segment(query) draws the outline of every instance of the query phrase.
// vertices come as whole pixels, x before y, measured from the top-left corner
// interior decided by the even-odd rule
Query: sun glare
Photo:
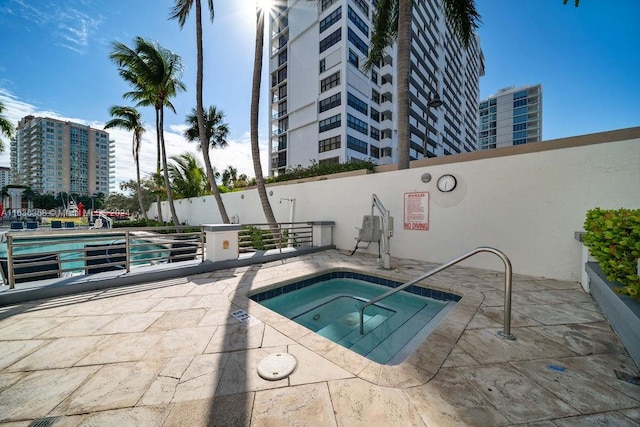
[[[266,11],[270,10],[272,6],[272,0],[256,0],[256,3],[258,7]]]

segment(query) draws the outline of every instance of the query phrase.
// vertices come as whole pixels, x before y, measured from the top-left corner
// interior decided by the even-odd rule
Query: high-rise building
[[[541,84],[518,87],[509,87],[499,90],[497,94],[491,96],[487,99],[480,102],[479,107],[479,136],[478,145],[481,150],[492,148],[538,142],[542,140],[542,89]]]
[[[11,142],[11,166],[13,183],[29,187],[42,194],[54,194],[65,192],[70,194],[89,195],[96,193],[109,194],[109,134],[105,131],[91,128],[85,125],[43,117],[26,116],[18,124],[15,137]]]
[[[372,33],[372,19],[377,0],[323,0],[316,2],[282,0],[270,21],[271,135],[269,150],[269,169],[271,174],[284,171],[287,167],[306,166],[313,162],[347,162],[353,159],[369,159],[378,164],[397,163],[397,118],[396,47],[389,48],[382,63],[368,71],[363,69]],[[411,49],[410,84],[410,159],[422,158],[424,147],[428,157],[445,155],[477,150],[477,108],[479,97],[479,77],[484,75],[484,62],[478,38],[474,37],[466,50],[448,28],[440,0],[414,2]],[[430,102],[438,98],[442,103]],[[425,137],[427,122],[429,131]]]
[[[9,167],[4,167],[0,166],[0,188],[4,187],[10,184],[11,184],[11,180],[10,173],[11,171]]]

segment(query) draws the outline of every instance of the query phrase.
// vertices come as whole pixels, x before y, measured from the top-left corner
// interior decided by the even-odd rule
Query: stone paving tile
[[[485,298],[482,303],[482,307],[504,307],[504,291],[482,291]]]
[[[628,418],[634,422],[635,422],[640,425],[640,407],[639,407],[631,409],[618,411],[620,413],[624,415]]]
[[[99,369],[98,366],[86,367],[37,371],[28,375],[7,389],[0,393],[0,422],[6,421],[29,420],[45,416],[57,406],[59,402],[75,390],[89,377]]]
[[[220,295],[216,294],[212,295],[209,294],[205,295],[199,295],[197,300],[194,304],[192,308],[196,308],[215,309],[228,311],[232,304],[231,303],[227,295]]]
[[[10,373],[8,372],[0,373],[0,392],[8,388],[14,384],[28,374],[21,372],[14,372]]]
[[[140,332],[144,331],[160,317],[164,314],[160,312],[149,312],[147,313],[139,313],[122,315],[96,331],[95,334],[114,334],[123,333]]]
[[[578,411],[567,403],[508,364],[500,364],[498,365],[485,365],[477,367],[456,368],[461,375],[512,423],[522,423],[578,415]]]
[[[504,309],[501,305],[500,307],[480,307],[478,311],[467,328],[469,329],[488,328],[502,328],[504,323]],[[511,327],[539,326],[541,323],[529,317],[515,311],[512,311],[511,316]]]
[[[196,296],[184,296],[178,297],[163,298],[163,300],[149,310],[152,311],[159,311],[163,312],[168,311],[182,311],[190,309],[197,302],[200,297]]]
[[[375,425],[384,426],[421,426],[425,425],[418,412],[412,405],[407,395],[401,390],[378,386],[359,379],[329,381],[329,390],[337,424],[341,426],[361,426],[366,427]]]
[[[601,353],[611,353],[626,354],[626,350],[617,337],[607,322],[595,322],[597,323],[574,324],[547,326],[542,326],[532,329],[537,333],[546,337],[560,344],[578,354],[587,355]]]
[[[231,312],[235,310],[230,306],[223,308],[212,308],[206,311],[206,312],[199,321],[198,326],[215,326],[234,325],[238,323],[238,320],[231,315]]]
[[[104,326],[119,317],[115,315],[101,315],[99,316],[87,316],[63,318],[64,322],[44,333],[39,336],[41,338],[49,338],[72,337],[91,335]]]
[[[174,404],[168,417],[162,427],[176,427],[180,426],[199,427],[208,427],[212,426],[221,427],[226,427],[247,426],[251,424],[255,392],[222,396],[217,396],[212,399],[205,399],[180,402]]]
[[[110,309],[103,314],[118,314],[139,313],[143,313],[148,311],[163,300],[159,298],[151,299],[138,299],[136,294],[135,297],[131,297],[131,299],[125,299],[121,301],[116,305]]]
[[[479,392],[455,369],[441,369],[433,380],[424,385],[404,390],[411,399],[412,405],[416,408],[426,426],[445,426],[476,425],[497,426],[510,424],[508,420],[494,407],[486,400],[483,394]]]
[[[157,320],[147,327],[146,331],[159,331],[175,329],[177,324],[181,327],[191,327],[200,326],[201,320],[206,313],[206,309],[188,309],[190,310],[170,311],[164,313],[156,312],[158,316]]]
[[[326,383],[319,383],[256,392],[253,410],[252,424],[259,426],[269,426],[278,427],[311,425],[321,427],[337,426],[328,389]]]
[[[52,414],[57,415],[80,414],[108,410],[133,407],[142,396],[157,375],[161,368],[160,360],[146,360],[142,362],[132,362],[104,365],[87,381],[78,388],[59,405],[55,409]]]
[[[225,365],[228,355],[227,353],[219,353],[215,354],[196,355],[180,379],[176,387],[172,402],[177,402],[210,398],[214,397],[215,392],[222,373],[223,366]]]
[[[264,347],[269,347],[287,345],[296,344],[296,342],[287,337],[269,326],[265,324],[262,345]]]
[[[0,370],[4,369],[25,357],[44,345],[48,344],[51,340],[23,340],[19,341],[0,341]]]
[[[101,343],[108,338],[105,337],[73,337],[56,339],[27,356],[22,358],[5,370],[9,372],[14,371],[26,371],[43,370],[59,368],[68,368],[73,366],[81,359],[91,352]]]
[[[162,360],[163,366],[161,371],[146,391],[140,401],[138,405],[166,405],[170,404],[174,396],[176,388],[182,376],[191,363],[195,356],[180,356]]]
[[[605,320],[604,316],[600,313],[596,312],[582,310],[572,304],[556,304],[554,305],[548,305],[514,306],[513,310],[519,313],[532,318],[543,324],[548,325],[576,323],[584,323],[597,322]]]
[[[353,378],[354,375],[311,351],[300,345],[291,345],[287,348],[289,354],[293,355],[296,359],[298,364],[295,370],[291,375],[289,381],[291,386],[331,380],[347,378]]]
[[[609,413],[604,413],[565,418],[557,420],[554,420],[554,424],[559,427],[574,427],[597,426],[624,426],[629,427],[636,426],[640,426],[639,419],[634,420],[627,417],[623,414],[619,412],[607,412]]]
[[[510,364],[521,372],[572,406],[583,414],[612,411],[636,406],[638,402],[617,392],[612,388],[586,373],[573,369],[567,369],[561,359],[548,359],[529,362],[520,362]]]
[[[217,327],[197,327],[195,328],[183,328],[170,330],[164,333],[159,342],[152,348],[148,352],[145,357],[165,358],[178,356],[202,354],[214,333]]]
[[[466,330],[458,342],[458,346],[476,360],[484,364],[499,363],[512,361],[525,360],[553,357],[566,357],[577,355],[560,344],[534,332],[535,328],[516,328],[511,330],[517,340],[508,340],[500,337],[496,334],[500,329],[484,329]]]
[[[443,368],[457,367],[462,366],[476,366],[480,363],[458,346],[455,346],[443,364]]]
[[[274,388],[286,387],[289,383],[288,379],[283,379],[276,381],[270,381],[262,379],[257,372],[257,367],[260,361],[265,357],[273,353],[286,353],[286,348],[282,346],[261,348],[230,353],[224,368],[216,391],[216,395],[225,395],[243,393],[250,391],[256,391]]]
[[[13,319],[9,318],[0,322],[0,341],[17,340],[26,340],[35,338],[65,322],[65,318],[29,318]]]
[[[147,406],[110,410],[88,414],[80,421],[76,425],[80,427],[91,426],[161,426],[169,414],[169,408],[157,406],[155,407]]]
[[[140,333],[116,334],[103,338],[103,341],[89,354],[77,362],[77,366],[87,365],[104,364],[142,360],[147,353],[163,338],[164,332],[142,332]]]
[[[254,348],[258,348],[262,346],[262,341],[265,325],[261,322],[249,326],[236,322],[236,324],[219,326],[205,350],[205,353],[210,353],[229,352]]]

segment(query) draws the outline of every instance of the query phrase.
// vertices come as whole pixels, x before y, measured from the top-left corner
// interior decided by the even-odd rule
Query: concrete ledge
[[[593,262],[588,262],[585,267],[590,280],[590,288],[592,297],[598,304],[614,330],[637,365],[640,365],[640,303],[628,296],[620,295],[616,294],[613,289],[614,285],[608,281],[597,263]]]
[[[242,225],[238,224],[203,224],[202,226],[205,232],[223,232],[238,231],[242,229]]]
[[[141,284],[142,283],[172,279],[206,273],[220,270],[270,262],[331,249],[336,249],[334,245],[321,247],[311,247],[289,248],[281,252],[277,250],[253,253],[234,260],[213,262],[209,261],[189,261],[180,263],[164,264],[141,267],[127,273],[117,271],[88,275],[79,276],[29,285],[16,289],[0,292],[0,307],[37,300],[105,289],[115,287]]]

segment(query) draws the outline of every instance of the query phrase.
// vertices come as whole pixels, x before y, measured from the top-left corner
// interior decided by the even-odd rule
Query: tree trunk
[[[196,0],[195,3],[196,12],[195,16],[196,24],[197,52],[196,101],[196,113],[199,137],[207,174],[208,180],[219,210],[223,223],[228,224],[230,223],[228,215],[215,180],[209,154],[209,141],[206,134],[204,115],[203,90],[203,42],[201,12],[201,0]]]
[[[258,124],[260,92],[263,52],[264,26],[264,10],[257,5],[256,38],[252,87],[250,126],[251,149],[257,188],[266,219],[270,226],[276,228],[277,224],[267,194],[261,165],[258,136]]]
[[[410,63],[411,24],[412,20],[412,0],[399,0],[398,28],[397,49],[397,65],[398,83],[397,87],[398,123],[398,139],[397,143],[398,151],[398,170],[403,169],[408,169],[410,166],[410,136],[409,85]]]
[[[160,177],[161,175],[161,156],[162,154],[161,149],[160,136],[161,134],[159,130],[159,123],[160,119],[159,110],[157,109],[155,110],[156,120],[157,147],[157,176]],[[159,194],[156,196],[158,216],[158,221],[163,224],[164,222],[162,212],[161,198]]]
[[[172,217],[173,224],[176,226],[180,225],[175,208],[173,200],[173,193],[171,187],[171,182],[169,178],[167,159],[166,152],[166,148],[164,139],[163,126],[163,107],[161,107],[159,111],[159,127],[158,131],[160,132],[161,140],[161,153],[162,163],[164,175],[164,180],[166,189],[167,199],[171,213]]]
[[[140,173],[139,154],[139,150],[140,146],[138,138],[135,135],[135,130],[134,132],[134,157],[136,168],[137,190],[138,195],[138,199],[140,210],[145,220],[148,220],[147,212],[144,208],[141,191],[141,180]]]

